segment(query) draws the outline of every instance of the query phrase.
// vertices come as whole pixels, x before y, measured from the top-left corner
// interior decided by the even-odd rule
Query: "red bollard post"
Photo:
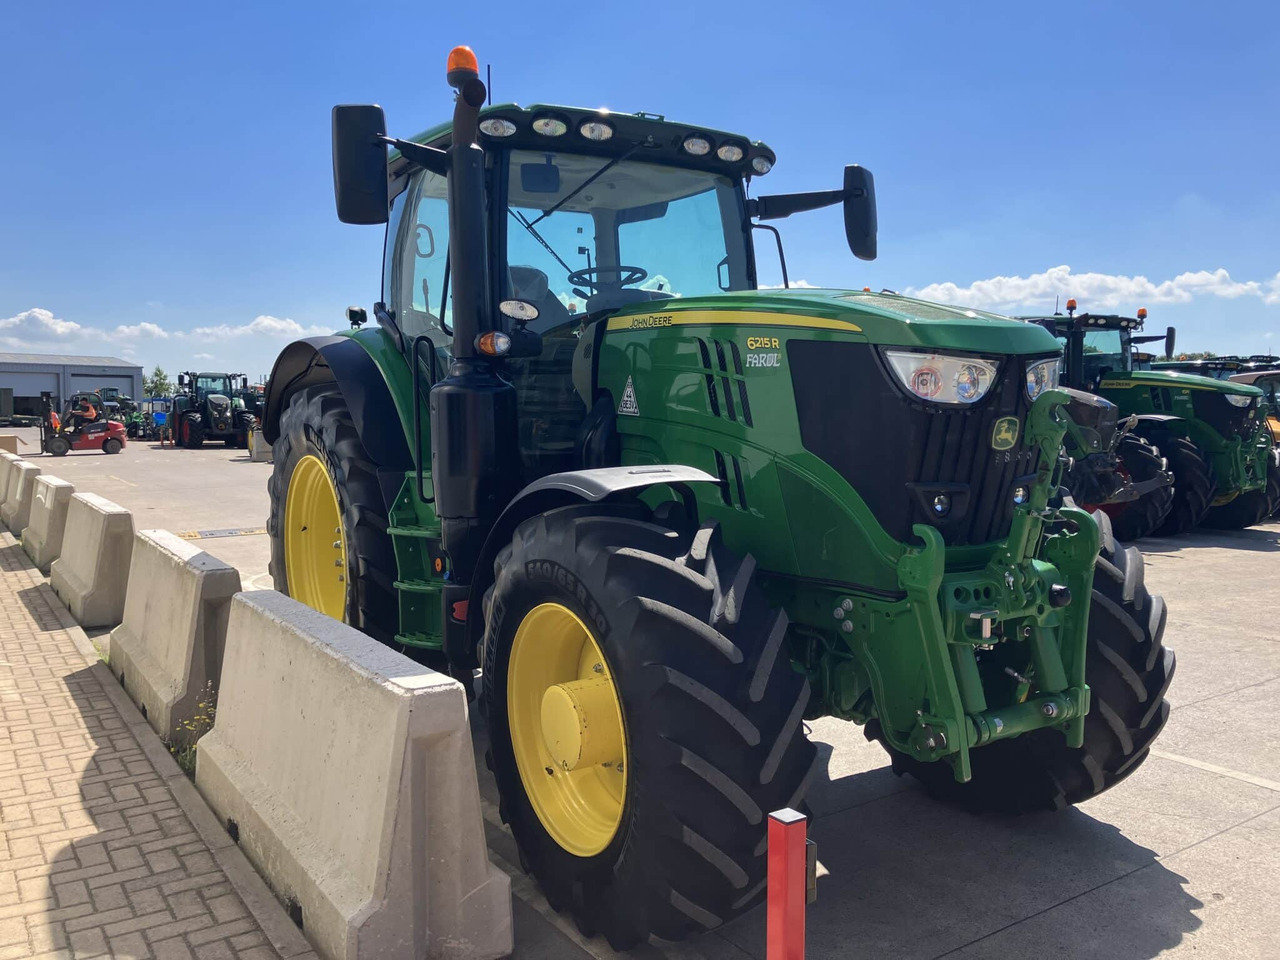
[[[807,865],[806,861],[807,817],[793,809],[787,808],[768,815],[766,960],[803,960],[805,953],[805,926]]]

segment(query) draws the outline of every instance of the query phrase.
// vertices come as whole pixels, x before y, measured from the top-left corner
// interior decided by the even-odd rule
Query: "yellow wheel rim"
[[[286,578],[290,595],[300,602],[335,619],[344,620],[346,611],[346,551],[337,492],[324,463],[314,455],[306,455],[298,462],[289,481],[284,514],[284,535]]]
[[[544,603],[531,610],[521,621],[513,641],[507,679],[507,699],[509,726],[517,766],[527,795],[544,828],[563,849],[581,858],[597,855],[609,846],[621,823],[629,768],[620,698],[599,644],[579,617],[560,603]]]

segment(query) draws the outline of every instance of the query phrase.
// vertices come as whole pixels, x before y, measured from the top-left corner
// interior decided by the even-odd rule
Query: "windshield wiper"
[[[570,275],[575,271],[569,266],[536,230],[533,224],[538,221],[530,222],[520,211],[509,207],[509,212],[541,245]]]
[[[530,223],[528,226],[532,227],[558,210],[615,165],[628,158],[639,148],[640,144],[636,143],[624,153],[608,162],[576,188]]]

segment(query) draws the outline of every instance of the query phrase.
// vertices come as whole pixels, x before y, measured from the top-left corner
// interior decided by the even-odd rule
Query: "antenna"
[[[491,64],[486,64],[486,85],[488,93],[488,105],[492,106],[492,83]]]
[[[1055,310],[1054,312],[1056,316],[1059,312],[1059,307],[1060,295],[1056,295],[1055,298]]]

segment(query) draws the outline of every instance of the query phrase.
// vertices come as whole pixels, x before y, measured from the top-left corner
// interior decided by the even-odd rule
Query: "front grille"
[[[981,544],[1006,537],[1014,511],[1013,491],[1021,483],[1029,483],[1039,465],[1039,452],[1025,443],[1025,420],[1030,405],[1025,392],[1025,364],[1042,358],[1003,358],[996,384],[983,400],[967,409],[931,405],[909,399],[871,345],[793,340],[787,346],[803,446],[835,468],[861,496],[886,531],[902,542],[913,538],[910,527],[920,522],[939,527],[949,545]],[[1018,422],[1018,440],[1011,450],[997,452],[991,444],[998,420],[1013,416]],[[949,512],[940,518],[931,508],[939,493],[950,500]]]
[[[1230,404],[1223,393],[1205,390],[1193,390],[1193,407],[1196,417],[1204,421],[1225,438],[1241,437],[1247,439],[1252,437],[1256,427],[1256,411],[1254,403],[1245,408],[1236,407]],[[1255,417],[1248,416],[1252,411]]]

